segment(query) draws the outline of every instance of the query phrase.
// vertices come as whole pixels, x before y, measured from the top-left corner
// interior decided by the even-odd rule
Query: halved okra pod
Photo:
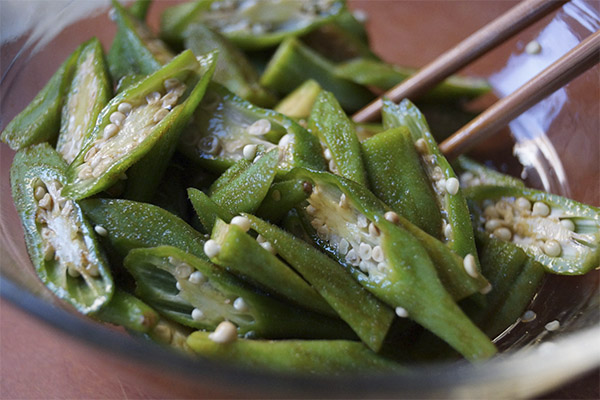
[[[204,71],[190,50],[182,53],[167,65],[137,84],[129,88],[112,99],[100,113],[96,126],[85,146],[69,167],[67,171],[68,182],[64,189],[64,194],[78,200],[106,189],[123,177],[123,173],[147,154],[156,146],[160,157],[152,160],[153,165],[147,165],[144,169],[144,187],[155,187],[167,164],[180,131],[187,122],[204,93],[214,67],[214,55],[207,58]],[[150,189],[139,189],[144,192]],[[205,71],[202,77],[198,76]]]
[[[154,309],[135,296],[117,287],[110,301],[92,317],[101,321],[121,326],[129,330],[138,332],[147,333],[153,329],[159,321],[160,317]]]
[[[188,336],[187,344],[197,354],[211,359],[234,362],[238,365],[248,368],[256,368],[272,370],[279,373],[283,372],[307,374],[319,374],[338,375],[346,373],[373,373],[379,371],[396,371],[405,369],[401,365],[376,354],[361,343],[357,342],[341,340],[288,340],[274,341],[243,339],[239,339],[231,343],[218,343],[211,339],[210,333],[197,331]]]
[[[100,308],[110,301],[114,290],[112,275],[104,254],[97,242],[93,228],[87,221],[77,202],[61,195],[61,190],[66,181],[65,174],[66,165],[58,153],[49,144],[43,143],[19,151],[16,155],[11,168],[11,184],[13,198],[24,228],[28,252],[37,274],[45,285],[60,298],[68,302],[81,312],[85,314],[97,312]]]
[[[308,197],[312,190],[312,186],[309,182],[293,179],[277,182],[272,184],[267,194],[255,214],[259,217],[273,223],[277,223],[292,209]]]
[[[340,321],[302,310],[276,299],[246,283],[218,267],[174,247],[162,246],[160,247],[132,250],[125,260],[125,265],[134,277],[137,285],[136,294],[162,314],[181,324],[199,329],[214,330],[222,321],[228,321],[238,326],[238,334],[242,335],[271,338],[293,337],[300,338],[352,338],[352,332]]]
[[[477,228],[498,239],[510,242],[520,247],[531,257],[543,265],[548,272],[567,275],[580,275],[598,267],[600,263],[600,212],[598,208],[590,206],[556,195],[532,189],[513,187],[487,186],[474,186],[466,190],[474,215]]]
[[[300,119],[308,118],[315,101],[322,89],[318,82],[312,79],[308,79],[300,85],[285,97],[275,106],[274,110],[283,114],[291,118]]]
[[[441,338],[470,360],[479,360],[488,358],[496,352],[495,348],[486,336],[465,316],[441,282],[435,267],[423,245],[412,233],[402,227],[398,214],[387,210],[376,197],[363,187],[352,181],[324,172],[314,172],[298,169],[294,171],[298,178],[313,181],[313,192],[304,211],[311,217],[311,224],[315,228],[324,248],[335,253],[340,261],[355,277],[358,282],[379,298],[396,309],[396,313],[402,317],[409,317]],[[466,265],[468,273],[476,267],[472,264]]]

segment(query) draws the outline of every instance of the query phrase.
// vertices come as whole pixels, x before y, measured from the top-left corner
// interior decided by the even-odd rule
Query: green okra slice
[[[249,228],[249,221],[242,217],[238,217],[229,224],[217,219],[212,232],[211,240],[218,245],[218,252],[211,256],[211,261],[237,276],[244,278],[267,292],[316,312],[336,317],[337,315],[313,287],[312,287],[292,269],[271,252],[269,247],[262,247],[259,242],[247,234],[245,230]]]
[[[80,45],[62,64],[44,87],[25,108],[16,116],[10,122],[1,133],[0,140],[9,145],[11,149],[16,150],[38,143],[55,141],[60,129],[62,108],[75,68],[79,55],[84,45]]]
[[[335,65],[296,39],[290,38],[281,43],[276,52],[271,59],[261,77],[260,82],[263,86],[281,95],[285,95],[291,92],[308,79],[313,79],[318,82],[323,89],[332,92],[346,112],[353,112],[361,108],[374,98],[373,93],[363,86],[336,75],[334,71]]]
[[[112,84],[108,75],[107,69],[101,44],[97,38],[94,38],[83,44],[78,57],[70,87],[67,93],[61,115],[61,124],[56,149],[69,165],[80,151],[88,135],[95,126],[96,120],[100,112],[112,97]]]
[[[331,92],[321,91],[317,97],[312,109],[308,123],[310,130],[320,139],[325,159],[328,163],[329,171],[368,187],[367,174],[364,167],[361,147],[352,122],[345,113],[339,103]]]
[[[290,373],[340,375],[346,373],[371,373],[385,371],[400,371],[404,369],[401,365],[376,354],[359,342],[340,340],[284,340],[276,341],[239,339],[231,343],[217,343],[210,338],[210,333],[198,331],[192,333],[188,338],[187,342],[190,348],[198,355],[217,361],[228,361],[247,368],[254,368]]]
[[[354,331],[368,347],[374,351],[378,351],[381,346],[394,317],[393,311],[365,289],[340,265],[326,255],[290,234],[277,227],[248,214],[242,214],[250,220],[250,228],[259,233],[268,245],[263,245],[273,248],[275,252],[297,271],[305,280],[309,282],[338,314]]]
[[[268,192],[256,212],[257,216],[272,223],[277,223],[292,209],[307,198],[312,191],[312,185],[306,181],[292,179],[278,182],[272,184]]]
[[[97,242],[94,230],[85,217],[78,203],[61,195],[61,190],[66,181],[65,174],[66,165],[58,153],[49,144],[43,143],[18,151],[14,159],[10,172],[13,199],[24,228],[26,245],[31,260],[40,279],[58,297],[68,302],[83,314],[95,313],[111,299],[114,289],[113,281],[109,265],[101,248]]]
[[[383,125],[380,123],[359,123],[355,125],[356,134],[360,142],[362,142],[375,135],[384,131]]]
[[[278,300],[251,286],[227,272],[216,266],[174,247],[163,246],[159,247],[132,250],[125,259],[125,266],[135,278],[137,286],[136,294],[160,313],[180,324],[198,329],[214,330],[225,319],[238,327],[238,334],[250,337],[281,338],[285,337],[308,338],[346,338],[352,335],[351,331],[339,321],[296,308]]]
[[[146,19],[148,12],[153,0],[136,0],[129,8],[128,10],[131,15],[135,17],[139,20],[143,21]]]
[[[332,19],[344,9],[343,1],[336,0],[327,0],[323,1],[313,0],[304,1],[286,0],[280,1],[266,0],[248,3],[242,0],[225,1],[213,0],[199,0],[192,3],[183,4],[166,9],[161,18],[161,35],[168,41],[174,43],[180,43],[186,29],[192,24],[200,22],[223,34],[237,46],[246,50],[254,50],[267,48],[275,46],[286,38],[301,35]]]
[[[438,276],[447,265],[454,273],[462,274],[460,281],[470,279],[475,289],[481,283],[488,283],[476,273],[474,260],[466,260],[464,269],[452,259],[452,252],[440,251],[441,242],[435,249],[435,242],[416,238],[417,230],[410,227],[396,212],[390,211],[373,195],[358,183],[324,172],[314,172],[298,169],[294,172],[301,178],[311,180],[314,189],[304,210],[310,218],[310,223],[316,230],[324,249],[334,253],[343,266],[369,291],[394,308],[399,316],[410,318],[441,338],[470,360],[488,359],[496,350],[489,340],[464,314],[456,304]],[[429,245],[435,252],[428,253],[423,244]],[[437,270],[429,255],[436,257]]]
[[[362,151],[364,163],[373,193],[385,203],[394,211],[400,214],[429,234],[435,237],[439,237],[442,229],[442,218],[440,213],[432,212],[438,208],[437,202],[427,176],[422,166],[409,130],[405,127],[400,127],[381,132],[362,142]]]
[[[525,183],[521,180],[512,176],[504,174],[477,162],[463,155],[462,155],[457,158],[453,164],[455,169],[458,173],[460,182],[462,188],[468,188],[474,186],[484,185],[507,186],[525,188]]]
[[[300,85],[279,102],[275,107],[274,110],[291,118],[300,119],[308,118],[315,101],[322,89],[318,82],[312,79],[308,79]]]
[[[151,307],[135,296],[117,287],[110,301],[97,312],[94,316],[95,319],[112,324],[122,326],[129,330],[143,333],[147,333],[153,329],[158,322],[160,318],[159,314]]]
[[[200,55],[215,50],[220,51],[213,79],[240,97],[262,107],[272,107],[276,101],[275,96],[259,85],[259,76],[254,67],[246,57],[244,53],[219,33],[200,23],[194,23],[187,28],[184,34],[184,47],[190,49],[196,54]]]
[[[442,229],[438,237],[460,256],[474,259],[478,271],[479,265],[469,210],[464,196],[460,188],[460,184],[456,175],[448,161],[440,151],[422,114],[409,100],[405,99],[398,105],[386,99],[383,103],[382,116],[384,127],[389,129],[393,127],[406,126],[410,131],[415,147],[421,158],[424,169],[429,179],[438,204],[438,209],[442,219]]]
[[[275,111],[259,108],[235,95],[220,85],[214,83],[209,86],[206,95],[195,112],[193,120],[182,134],[178,149],[191,160],[212,171],[220,173],[242,159],[254,160],[258,150],[267,151],[279,146],[282,153],[278,169],[282,171],[289,171],[295,166],[304,166],[309,168],[324,169],[324,162],[318,150],[319,144],[317,139],[294,121]]]
[[[552,194],[528,188],[491,186],[475,186],[467,189],[466,194],[470,202],[476,228],[498,239],[513,243],[524,250],[527,255],[543,265],[547,272],[566,275],[580,275],[600,266],[600,210],[595,207],[582,204],[576,201]]]
[[[214,67],[214,55],[209,55],[207,72],[201,77],[197,76],[203,68],[190,50],[182,53],[171,62],[142,81],[117,95],[104,108],[98,117],[96,126],[85,146],[67,169],[68,182],[64,189],[64,194],[75,199],[87,197],[106,189],[123,177],[126,170],[141,159],[158,145],[157,152],[164,156],[175,149],[171,143],[176,139],[203,95]],[[145,184],[154,187],[158,182],[168,160],[159,159],[153,160],[155,166],[144,170],[146,175]]]
[[[353,59],[335,66],[335,74],[338,76],[359,84],[374,87],[386,91],[392,88],[418,71],[416,69],[392,65],[379,60],[361,57]],[[455,75],[448,78],[429,91],[420,98],[419,101],[453,102],[472,99],[476,98],[490,91],[491,87],[485,79],[470,77],[464,77]]]
[[[197,215],[203,227],[208,233],[212,232],[216,220],[219,219],[229,222],[235,215],[222,206],[213,201],[210,197],[200,190],[193,188],[188,188],[188,196]]]
[[[211,196],[220,190],[228,185],[232,180],[236,178],[244,171],[252,165],[251,161],[245,159],[241,159],[234,164],[222,173],[210,186],[207,191],[207,195]]]
[[[127,200],[115,199],[87,199],[80,202],[86,216],[96,228],[103,232],[110,245],[122,259],[133,249],[168,245],[176,247],[196,256],[208,260],[203,251],[205,241],[203,236],[180,218],[154,205]]]

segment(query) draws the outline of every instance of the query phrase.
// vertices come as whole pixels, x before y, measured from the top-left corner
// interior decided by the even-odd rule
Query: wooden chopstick
[[[440,150],[449,158],[454,158],[465,151],[476,143],[485,139],[507,124],[513,119],[588,69],[600,62],[600,31],[597,31],[537,75],[514,92],[498,101],[493,105],[440,144]]]
[[[423,68],[413,76],[405,80],[382,96],[398,102],[405,98],[414,99],[449,76],[531,24],[563,5],[569,0],[525,0],[476,32]],[[382,101],[380,97],[353,115],[352,119],[356,122],[366,122],[378,118],[382,105]]]

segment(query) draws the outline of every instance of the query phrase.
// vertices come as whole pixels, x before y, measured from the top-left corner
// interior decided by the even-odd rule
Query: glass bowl
[[[14,153],[4,143],[0,147],[0,257],[1,296],[24,311],[70,335],[134,366],[120,376],[121,381],[145,381],[149,384],[158,377],[201,396],[222,397],[409,397],[458,398],[529,397],[542,394],[600,366],[599,270],[580,277],[548,276],[530,307],[538,316],[533,322],[519,322],[495,341],[502,353],[491,361],[473,365],[465,363],[444,363],[415,367],[402,376],[390,374],[310,377],[240,369],[232,365],[183,356],[82,317],[52,296],[37,279],[25,250],[22,228],[10,196],[9,169]],[[600,205],[600,156],[599,69],[595,67],[512,122],[509,128],[475,149],[470,154],[502,170],[526,177],[530,185],[573,198],[596,206]],[[116,29],[107,17],[108,1],[2,1],[0,108],[0,127],[4,127],[39,91],[59,65],[78,44],[95,34],[108,49]],[[482,2],[464,1],[365,1],[349,1],[352,9],[367,17],[367,25],[375,51],[387,61],[414,66],[423,65],[514,5],[513,1]],[[506,95],[600,26],[598,2],[574,0],[467,67],[465,73],[488,77],[498,95]],[[160,11],[170,3],[161,1],[152,6],[149,18],[151,27],[157,28]],[[535,55],[525,52],[526,43],[536,39],[543,50]],[[543,327],[552,320],[560,321],[560,330],[550,332]]]

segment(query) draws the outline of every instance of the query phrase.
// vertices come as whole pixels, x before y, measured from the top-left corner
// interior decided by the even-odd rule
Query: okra
[[[132,250],[124,261],[126,267],[134,277],[137,285],[136,294],[156,310],[176,322],[193,328],[214,330],[223,320],[229,321],[237,326],[238,334],[250,337],[282,338],[286,337],[307,338],[323,338],[352,337],[351,332],[341,322],[296,308],[275,299],[238,279],[229,273],[211,264],[174,247],[163,246],[159,247]]]
[[[252,165],[251,161],[245,159],[241,159],[226,170],[211,184],[207,191],[207,195],[212,195],[224,187],[226,187],[231,181],[237,177],[244,171]]]
[[[365,344],[374,351],[379,351],[394,316],[393,311],[365,289],[339,264],[327,256],[279,228],[248,214],[242,214],[250,220],[250,227],[264,238],[265,242],[281,257],[298,272],[301,276],[313,286],[346,323],[348,323]]]
[[[111,300],[114,289],[112,275],[106,258],[96,239],[94,230],[83,214],[77,202],[61,195],[61,190],[66,181],[65,174],[66,165],[58,153],[49,144],[41,143],[19,151],[16,155],[10,173],[13,198],[24,228],[26,245],[30,258],[41,281],[58,297],[68,302],[84,314],[94,313]]]
[[[409,317],[441,338],[470,360],[480,360],[492,356],[496,350],[486,337],[463,313],[443,286],[435,267],[423,245],[413,234],[404,228],[399,215],[386,209],[368,190],[352,181],[324,172],[312,172],[296,169],[297,176],[311,181],[314,189],[304,210],[311,218],[310,224],[315,228],[324,248],[337,254],[337,258],[355,277],[358,282],[383,301],[396,309],[396,313],[402,317]],[[466,273],[471,274],[474,267],[473,261],[465,260]],[[477,286],[479,274],[472,274],[473,284]]]
[[[62,64],[39,93],[34,98],[5,128],[0,137],[1,141],[9,145],[11,149],[18,150],[34,144],[45,142],[54,142],[59,132],[61,115],[64,99],[68,91],[79,55],[84,45],[80,45]]]
[[[137,18],[138,20],[143,21],[146,19],[152,0],[136,0],[129,8],[129,13],[133,16]]]
[[[188,28],[184,34],[185,39],[184,44],[185,48],[191,49],[195,54],[200,55],[217,49],[219,54],[213,79],[240,97],[262,107],[269,107],[274,105],[276,101],[275,96],[259,85],[259,76],[254,67],[246,57],[243,52],[236,47],[219,33],[200,23],[195,23]]]
[[[153,341],[164,345],[171,349],[175,349],[180,351],[185,354],[191,354],[192,352],[187,343],[187,337],[194,331],[191,328],[161,317],[156,325],[146,334],[144,336]]]
[[[306,199],[312,190],[312,186],[306,181],[292,179],[278,182],[272,184],[267,194],[260,205],[255,214],[259,217],[274,223],[278,222],[293,208]]]
[[[274,341],[243,339],[239,339],[231,343],[218,343],[211,339],[210,333],[197,331],[189,336],[187,342],[190,348],[199,355],[213,360],[234,362],[238,365],[248,368],[257,368],[287,373],[340,375],[346,373],[373,373],[379,371],[395,371],[404,370],[402,366],[374,353],[361,343],[341,340],[296,340]]]
[[[345,113],[332,93],[322,90],[317,97],[312,109],[308,123],[311,131],[320,138],[325,160],[328,161],[329,171],[368,187],[367,175],[364,167],[361,147],[352,122]]]
[[[308,118],[314,103],[318,95],[322,89],[318,83],[314,79],[309,79],[301,84],[284,98],[275,106],[274,110],[283,114],[291,118],[299,119]]]
[[[214,68],[214,56],[208,56],[205,71],[202,77],[198,76],[202,68],[190,50],[182,53],[167,65],[137,84],[114,97],[102,110],[89,140],[69,167],[67,171],[68,182],[63,191],[65,195],[78,199],[90,196],[106,189],[123,177],[126,170],[150,152],[159,157],[151,161],[155,164],[144,169],[144,183],[148,189],[131,188],[134,194],[138,190],[144,194],[155,188],[174,149],[173,144],[203,95]],[[134,184],[139,187],[139,182]]]
[[[194,188],[188,188],[188,196],[197,215],[204,229],[207,233],[211,233],[217,218],[228,222],[234,217],[234,214],[230,212],[225,208],[215,202],[203,192]]]
[[[454,166],[459,175],[460,183],[462,188],[468,188],[474,186],[484,185],[507,186],[525,188],[525,183],[521,180],[512,176],[504,174],[477,162],[463,155],[458,157],[454,162]]]
[[[96,120],[100,112],[112,97],[112,85],[108,73],[101,44],[97,38],[94,38],[83,44],[79,55],[70,87],[65,99],[65,103],[62,109],[60,130],[57,142],[56,149],[69,165],[80,151],[91,130],[95,127]]]
[[[292,269],[271,252],[271,247],[264,247],[256,240],[245,232],[249,228],[250,222],[243,217],[238,216],[228,224],[218,219],[212,231],[211,240],[219,246],[216,254],[210,257],[211,261],[237,276],[244,278],[267,292],[287,300],[307,309],[335,317],[337,315],[314,288],[313,288]]]
[[[93,316],[100,321],[122,326],[131,331],[147,333],[153,329],[158,322],[160,318],[156,311],[135,296],[117,288],[114,293],[110,301]]]
[[[547,272],[568,275],[580,275],[598,267],[600,263],[600,210],[560,196],[528,188],[491,186],[475,186],[467,189],[466,193],[471,203],[477,229],[498,239],[513,243],[524,250],[532,258],[543,265]]]

